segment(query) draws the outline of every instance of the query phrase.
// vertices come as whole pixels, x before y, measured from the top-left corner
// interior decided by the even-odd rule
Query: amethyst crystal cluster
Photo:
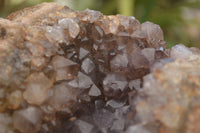
[[[21,10],[10,15],[5,19],[0,19],[0,119],[0,133],[178,133],[182,132],[189,133],[199,133],[200,115],[200,51],[196,48],[187,48],[182,45],[177,45],[169,50],[164,49],[166,44],[163,38],[163,32],[159,26],[150,22],[141,23],[133,17],[126,17],[121,15],[105,16],[99,12],[87,9],[81,12],[71,10],[67,7],[60,6],[54,3],[44,3],[39,5]]]

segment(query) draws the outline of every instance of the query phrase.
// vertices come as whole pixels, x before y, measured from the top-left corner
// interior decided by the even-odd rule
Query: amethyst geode
[[[150,22],[141,23],[133,17],[128,17],[120,15],[105,16],[99,12],[87,9],[81,12],[71,10],[67,7],[60,6],[54,3],[44,3],[39,5],[21,10],[11,14],[5,19],[0,19],[0,85],[0,133],[85,133],[170,133],[173,128],[174,133],[178,130],[179,124],[173,116],[169,117],[170,113],[167,114],[161,109],[157,111],[158,116],[154,116],[155,110],[159,107],[171,111],[177,105],[167,107],[166,100],[176,94],[174,91],[165,92],[167,85],[163,86],[157,83],[157,79],[170,85],[173,79],[174,86],[185,85],[180,80],[174,81],[174,79],[190,76],[191,71],[197,72],[197,76],[198,80],[193,82],[199,84],[199,72],[195,63],[190,65],[196,69],[180,69],[182,64],[175,66],[171,65],[165,66],[165,64],[172,63],[184,63],[180,61],[175,61],[178,56],[183,55],[183,60],[192,55],[199,56],[199,50],[194,48],[190,50],[179,44],[170,51],[165,49],[166,44],[163,38],[163,32],[159,26]],[[174,74],[176,74],[176,68],[181,73],[186,73],[184,76],[180,74],[170,78]],[[179,105],[180,103],[173,99],[171,100]],[[168,76],[166,79],[161,74]],[[186,98],[180,96],[180,100]],[[169,68],[170,72],[164,71]],[[181,53],[187,51],[186,55]],[[152,71],[152,74],[145,76]],[[165,121],[165,117],[170,119]],[[187,106],[181,110],[187,109]]]

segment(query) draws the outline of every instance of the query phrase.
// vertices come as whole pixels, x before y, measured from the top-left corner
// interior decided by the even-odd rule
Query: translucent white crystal
[[[153,48],[146,48],[141,51],[144,56],[146,57],[150,64],[151,62],[151,65],[154,61],[155,57],[155,49]]]
[[[80,129],[81,133],[92,133],[92,130],[94,126],[93,125],[81,120],[76,120],[75,123],[78,127]]]
[[[53,59],[52,64],[55,70],[56,69],[63,68],[73,65],[74,65],[78,64],[68,59],[61,56],[55,56]]]
[[[84,49],[85,48],[80,48],[79,54],[79,58],[82,59],[90,52]]]
[[[61,110],[63,108],[69,109],[76,101],[77,99],[76,94],[73,90],[73,88],[69,86],[65,83],[61,83],[61,84],[54,86],[54,90],[53,95],[51,99],[52,99],[52,102],[51,103],[53,107],[57,110]]]
[[[101,94],[101,90],[100,92],[99,87],[98,89],[96,85],[92,85],[92,87],[91,87],[89,92],[88,95],[93,96],[100,96]]]
[[[128,60],[126,55],[125,54],[121,55],[119,54],[117,55],[110,61],[111,67],[112,68],[118,67],[117,68],[127,67],[128,63]]]
[[[77,25],[76,21],[71,18],[66,18],[59,20],[58,24],[62,27],[68,29],[69,34],[71,38],[76,38],[76,37],[79,33],[80,32],[80,28],[78,24]]]
[[[136,19],[134,19],[136,18],[132,16],[130,17],[125,16],[121,15],[117,15],[120,20],[120,24],[124,26],[125,29],[129,31],[129,33],[131,33],[137,29],[140,24],[138,20]]]
[[[119,90],[124,91],[125,88],[128,83],[125,78],[125,77],[122,76],[117,74],[108,74],[107,77],[103,80],[103,84],[105,87],[103,88],[107,91],[110,87],[111,88],[114,90]]]
[[[18,130],[23,133],[35,133],[40,130],[42,119],[42,114],[40,110],[38,108],[34,107],[29,107],[27,108],[22,110],[16,111],[14,112],[13,119],[14,127]]]
[[[163,32],[159,25],[151,23],[152,22],[146,22],[141,25],[141,30],[145,32],[146,34],[147,40],[149,43],[155,47],[160,48],[160,44],[159,46],[160,41],[164,39]]]
[[[76,74],[78,70],[79,65],[76,63],[68,59],[61,56],[55,56],[52,61],[52,64],[54,69],[56,73],[56,79],[57,81],[62,80],[66,80],[73,79]]]
[[[103,16],[101,12],[97,11],[91,10],[87,8],[87,9],[83,11],[83,15],[84,13],[85,15],[80,16],[80,19],[83,21],[89,21],[90,23],[94,23],[96,21],[102,16]]]
[[[64,36],[62,27],[58,26],[47,26],[46,29],[45,35],[47,38],[51,43],[56,43],[54,42],[58,43],[57,42],[63,43],[67,43],[66,42],[65,36]]]
[[[33,104],[39,105],[43,103],[45,101],[48,90],[52,85],[54,83],[46,77],[43,72],[39,72],[41,73],[34,73],[29,76],[28,79],[27,87],[23,94],[24,99],[26,99],[28,103]]]
[[[79,88],[89,88],[93,83],[91,79],[91,78],[84,74],[80,72],[78,74],[78,82]]]
[[[81,67],[84,71],[87,75],[88,74],[94,70],[95,66],[95,65],[91,59],[87,58],[83,60]]]

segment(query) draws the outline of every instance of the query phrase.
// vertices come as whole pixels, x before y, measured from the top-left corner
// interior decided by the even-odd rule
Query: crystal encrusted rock
[[[0,19],[0,111],[0,133],[65,133],[130,133],[134,132],[143,133],[178,133],[182,131],[186,133],[199,133],[199,88],[200,76],[199,49],[195,48],[188,48],[180,44],[173,47],[169,50],[165,50],[166,46],[161,28],[157,25],[150,22],[141,23],[133,17],[128,17],[121,15],[115,15],[105,16],[100,12],[87,9],[84,11],[74,11],[67,7],[58,5],[54,3],[44,3],[39,5],[21,10],[11,14],[5,19]]]

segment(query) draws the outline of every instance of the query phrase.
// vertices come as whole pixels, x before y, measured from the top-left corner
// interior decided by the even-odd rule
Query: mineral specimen
[[[162,30],[159,26],[150,22],[146,22],[142,24],[135,18],[118,15],[105,16],[99,12],[87,9],[81,12],[72,10],[65,6],[61,6],[54,3],[44,3],[11,14],[5,19],[0,19],[0,117],[0,133],[98,133],[164,133],[176,133],[184,131],[187,133],[196,133],[200,132],[198,128],[199,105],[200,61],[200,53],[198,49],[194,48],[187,48],[182,45],[175,46],[170,50],[165,49],[165,43]]]

